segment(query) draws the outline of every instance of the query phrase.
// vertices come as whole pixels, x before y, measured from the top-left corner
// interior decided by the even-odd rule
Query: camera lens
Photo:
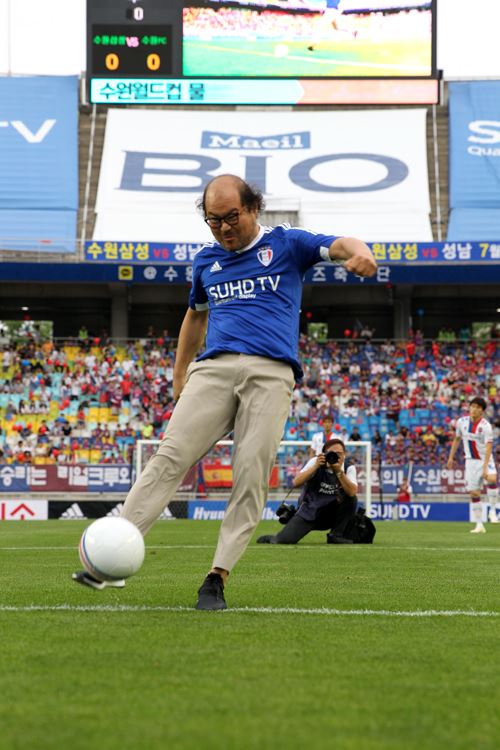
[[[332,451],[328,451],[325,456],[326,462],[329,464],[335,464],[339,462],[340,458],[338,454],[336,452]]]

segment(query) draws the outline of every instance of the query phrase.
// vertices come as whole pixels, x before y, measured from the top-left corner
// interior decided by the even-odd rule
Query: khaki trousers
[[[156,454],[152,457],[128,494],[122,514],[146,534],[173,496],[189,468],[198,462],[218,440],[233,431],[234,443],[232,460],[233,483],[212,566],[230,571],[242,555],[261,516],[268,492],[268,482],[289,410],[294,378],[291,365],[264,357],[239,354],[223,354],[215,358],[190,364],[186,383]]]

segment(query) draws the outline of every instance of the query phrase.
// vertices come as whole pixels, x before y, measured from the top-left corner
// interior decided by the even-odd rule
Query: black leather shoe
[[[262,544],[270,544],[275,543],[275,537],[271,535],[263,535],[257,539],[257,543]]]
[[[341,536],[339,536],[328,534],[327,537],[327,543],[330,544],[352,544],[354,543],[352,539],[345,538]]]
[[[223,610],[228,608],[224,597],[224,583],[221,575],[217,573],[209,573],[198,591],[198,600],[196,605],[196,609],[201,610]]]

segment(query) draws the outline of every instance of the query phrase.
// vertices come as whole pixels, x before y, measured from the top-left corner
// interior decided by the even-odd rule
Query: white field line
[[[358,609],[344,610],[325,608],[290,608],[268,607],[238,607],[222,611],[227,616],[233,614],[280,614],[316,615],[340,617],[344,616],[365,617],[433,618],[440,617],[454,618],[461,617],[486,618],[495,618],[500,617],[500,612],[492,611],[458,610],[419,610],[411,611]],[[119,605],[73,605],[69,604],[51,605],[34,605],[21,606],[0,604],[0,612],[20,613],[25,612],[78,612],[109,613],[148,613],[163,612],[168,613],[195,612],[194,608],[182,606]]]
[[[443,552],[451,551],[456,552],[493,552],[500,553],[500,545],[496,547],[451,547],[397,546],[374,544],[376,545],[348,545],[348,549],[369,549],[375,552],[379,550],[389,551],[393,550],[398,551],[404,550],[413,551],[420,551]],[[76,544],[69,546],[65,545],[57,546],[0,546],[0,551],[41,551],[70,550],[77,551],[78,547]],[[331,555],[331,545],[314,545],[310,544],[290,545],[256,545],[252,544],[247,547],[246,552],[253,551],[268,547],[286,549],[297,549],[298,546],[301,550],[328,550]],[[195,549],[214,549],[216,545],[214,543],[209,545],[150,545],[146,544],[146,550]]]
[[[37,551],[46,550],[50,551],[59,550],[69,550],[78,551],[78,544],[69,546],[65,545],[57,546],[0,546],[0,551]],[[210,545],[147,545],[146,549],[154,550],[169,549],[215,549],[215,543]]]

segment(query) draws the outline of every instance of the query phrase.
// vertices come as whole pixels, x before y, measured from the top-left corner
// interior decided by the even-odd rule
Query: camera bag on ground
[[[341,536],[330,532],[327,536],[327,543],[332,544],[372,544],[376,532],[376,528],[372,520],[366,516],[364,509],[358,509],[355,515],[347,523]]]

